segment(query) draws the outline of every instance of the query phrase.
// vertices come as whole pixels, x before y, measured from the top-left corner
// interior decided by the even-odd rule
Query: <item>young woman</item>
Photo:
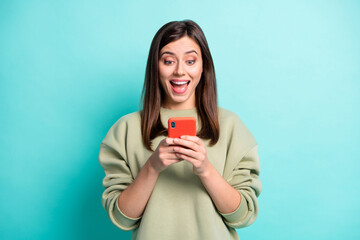
[[[239,239],[235,229],[247,226],[254,222],[258,214],[258,198],[262,187],[259,177],[260,171],[257,142],[238,116],[232,112],[217,106],[216,81],[213,63],[207,42],[201,29],[195,22],[189,20],[168,22],[156,34],[152,42],[148,58],[143,93],[143,110],[123,116],[113,125],[102,142],[98,159],[106,174],[103,183],[105,190],[102,197],[102,203],[112,222],[118,227],[126,231],[133,230],[132,239],[180,240],[203,239]],[[167,137],[167,118],[180,116],[195,117],[197,121],[197,136],[184,136],[175,139]]]

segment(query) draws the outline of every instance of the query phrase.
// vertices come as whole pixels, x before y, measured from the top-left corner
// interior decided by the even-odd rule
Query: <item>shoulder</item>
[[[235,113],[227,109],[220,107],[218,107],[219,119],[219,121],[235,121],[240,119],[238,115]]]
[[[227,136],[233,138],[235,133],[236,137],[242,138],[242,141],[246,142],[251,145],[256,145],[257,143],[254,136],[253,135],[250,131],[248,127],[246,126],[242,120],[236,113],[224,108],[220,107],[218,107],[219,120],[220,128],[222,134]]]
[[[218,107],[219,121],[220,125],[223,126],[223,125],[228,126],[232,126],[239,125],[245,127],[245,125],[241,119],[236,113],[224,108],[220,107]]]
[[[130,126],[140,122],[141,120],[140,111],[136,111],[138,112],[133,112],[125,115],[121,117],[114,123],[113,127],[115,126],[126,125]]]
[[[107,134],[105,138],[105,139],[109,137],[113,137],[116,139],[122,138],[121,136],[125,135],[132,129],[140,129],[140,125],[141,121],[140,110],[136,112],[130,113],[125,115],[121,117],[112,125]]]
[[[140,122],[141,120],[140,111],[135,111],[137,112],[133,112],[125,115],[120,118],[119,119],[117,122],[122,123],[127,123]]]

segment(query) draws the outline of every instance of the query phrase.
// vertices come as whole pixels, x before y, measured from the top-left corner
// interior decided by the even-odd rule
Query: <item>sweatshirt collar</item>
[[[160,115],[161,121],[164,127],[167,128],[168,128],[168,119],[172,117],[194,117],[196,120],[197,118],[197,129],[199,130],[199,120],[196,107],[189,109],[174,110],[161,107],[160,110]]]

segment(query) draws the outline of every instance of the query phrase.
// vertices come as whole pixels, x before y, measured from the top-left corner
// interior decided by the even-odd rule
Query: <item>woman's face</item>
[[[195,107],[195,90],[200,80],[203,69],[203,64],[201,50],[198,44],[192,39],[187,36],[181,38],[166,45],[160,50],[159,69],[160,79],[161,85],[165,93],[165,100],[163,104],[163,107],[171,109],[186,109]]]

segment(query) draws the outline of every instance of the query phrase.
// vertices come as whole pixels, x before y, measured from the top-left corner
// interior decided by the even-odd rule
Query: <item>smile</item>
[[[170,81],[173,92],[175,92],[177,94],[181,94],[185,93],[188,88],[188,86],[190,82],[191,81],[185,80],[172,80]]]

